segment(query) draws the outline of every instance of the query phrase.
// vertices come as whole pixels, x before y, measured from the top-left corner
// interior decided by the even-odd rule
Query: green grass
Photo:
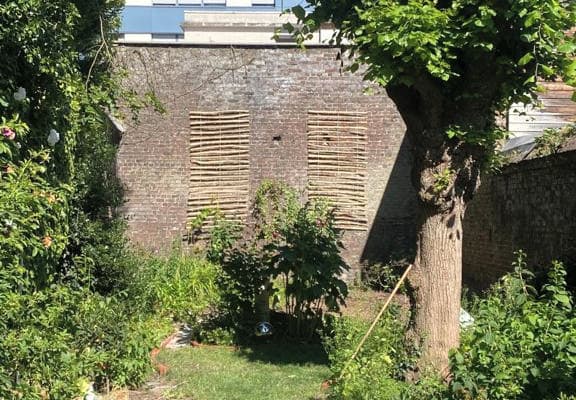
[[[164,350],[158,360],[170,366],[166,379],[177,385],[164,394],[166,398],[205,400],[252,400],[256,399],[277,400],[302,400],[325,399],[325,394],[321,388],[322,382],[330,377],[326,355],[321,346],[286,344],[264,344],[236,350],[232,348],[212,346],[187,348],[176,350]]]

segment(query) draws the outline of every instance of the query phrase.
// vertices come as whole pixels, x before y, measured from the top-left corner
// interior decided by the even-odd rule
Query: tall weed
[[[398,307],[392,307],[380,320],[354,360],[349,361],[358,344],[368,329],[370,323],[356,319],[343,317],[332,318],[324,340],[325,347],[328,354],[332,370],[336,379],[333,386],[333,398],[340,399],[398,399],[408,384],[402,381],[404,373],[411,368],[416,359],[416,350],[405,339],[406,324],[401,321],[406,319],[400,317],[400,311]]]
[[[525,269],[525,254],[519,253],[514,273],[507,276],[494,286],[487,297],[478,301],[473,310],[476,322],[474,326],[464,332],[461,347],[451,355],[451,365],[454,376],[451,387],[457,398],[524,400],[556,399],[562,394],[576,394],[576,314],[573,307],[574,300],[566,287],[566,271],[561,263],[553,262],[549,270],[547,282],[539,289],[532,286],[532,274]]]
[[[138,264],[132,267],[132,283],[128,290],[128,297],[142,309],[171,317],[175,320],[192,323],[203,313],[217,304],[220,298],[220,294],[217,282],[221,270],[219,266],[201,257],[188,254],[179,249],[174,249],[168,256],[154,256],[142,254],[135,257],[134,262]]]

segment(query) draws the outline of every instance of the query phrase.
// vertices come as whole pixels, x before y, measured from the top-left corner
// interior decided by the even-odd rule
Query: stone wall
[[[409,181],[410,158],[404,138],[405,126],[392,101],[384,93],[368,95],[363,92],[368,85],[360,76],[341,72],[336,49],[324,47],[306,49],[262,47],[120,45],[120,60],[128,69],[127,85],[142,93],[152,89],[166,108],[166,114],[160,115],[146,109],[141,112],[138,123],[129,124],[122,140],[118,156],[118,173],[125,186],[126,203],[121,210],[127,220],[132,241],[148,248],[161,248],[180,238],[185,231],[187,199],[191,190],[188,177],[190,165],[189,144],[190,126],[189,111],[242,109],[250,111],[250,194],[253,195],[261,180],[267,178],[284,180],[306,194],[307,178],[307,112],[311,110],[364,111],[368,113],[367,128],[367,181],[366,190],[368,225],[366,231],[347,231],[344,236],[345,256],[348,262],[357,267],[360,261],[379,261],[413,243],[415,197]]]
[[[576,150],[542,158],[528,160],[507,166],[502,172],[485,180],[475,198],[469,205],[465,218],[463,252],[464,283],[481,290],[512,269],[511,264],[515,260],[514,251],[522,248],[528,255],[528,265],[536,269],[550,264],[551,259],[560,259],[566,261],[573,269],[576,265]]]

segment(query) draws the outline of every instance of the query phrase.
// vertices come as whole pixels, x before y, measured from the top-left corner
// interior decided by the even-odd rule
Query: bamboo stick
[[[315,128],[321,129],[325,128],[332,129],[336,128],[343,129],[349,129],[368,130],[368,127],[364,126],[356,125],[356,122],[350,122],[328,121],[323,121],[320,123],[312,123],[309,121],[307,125],[308,129]]]
[[[219,115],[207,115],[193,114],[189,114],[190,120],[198,121],[201,120],[217,121],[218,120],[230,120],[242,118],[249,118],[250,114],[248,113],[239,113],[235,114],[231,114],[227,115],[223,114]]]
[[[366,231],[367,229],[366,227],[356,226],[340,226],[337,224],[336,223],[336,227],[342,230],[351,231]]]
[[[230,149],[226,150],[222,149],[223,150],[214,150],[198,151],[193,153],[192,156],[196,158],[208,158],[219,157],[223,159],[231,158],[233,156],[249,155],[249,150]]]
[[[191,129],[194,133],[195,131],[202,132],[210,133],[217,132],[221,132],[225,131],[235,133],[239,130],[247,131],[251,128],[245,124],[228,124],[224,125],[212,126],[200,125],[202,126],[191,125]]]
[[[308,113],[310,114],[331,115],[337,114],[340,115],[367,115],[367,112],[361,111],[340,111],[320,110],[309,110]]]
[[[231,146],[233,145],[241,147],[249,147],[249,139],[238,139],[234,140],[228,139],[211,139],[207,140],[190,140],[190,149],[191,151],[208,147],[218,147]]]
[[[222,118],[221,117],[208,119],[202,118],[195,119],[191,118],[190,121],[190,125],[222,125],[234,123],[235,124],[242,124],[246,125],[250,124],[250,120],[247,115],[246,117]]]
[[[339,138],[333,140],[330,138],[325,138],[317,140],[308,140],[308,148],[312,147],[321,149],[328,148],[343,148],[357,151],[357,152],[362,154],[366,153],[367,142],[355,140],[342,140]]]
[[[337,186],[332,186],[321,189],[318,187],[309,187],[309,192],[313,193],[316,195],[331,194],[330,198],[339,198],[343,197],[350,198],[364,199],[365,197],[363,191],[358,190],[358,187],[347,187],[345,188]]]
[[[336,178],[340,177],[345,178],[349,178],[358,177],[358,179],[364,179],[366,176],[366,170],[365,166],[361,168],[355,168],[350,171],[343,169],[339,171],[337,165],[329,165],[331,164],[308,162],[308,176],[327,177],[332,178]],[[332,168],[326,168],[328,167],[334,167]]]
[[[219,110],[217,111],[191,111],[190,110],[189,115],[210,115],[208,116],[215,115],[227,115],[232,114],[249,113],[249,110]]]
[[[222,143],[212,144],[203,144],[202,142],[198,143],[191,143],[190,150],[193,151],[215,150],[224,149],[238,149],[240,150],[249,149],[248,141],[244,144],[236,141],[233,143],[228,143],[220,144]]]
[[[332,141],[344,140],[344,139],[353,141],[360,144],[367,142],[366,134],[364,132],[348,131],[343,132],[341,131],[333,132],[335,131],[317,130],[311,131],[307,131],[308,135],[308,140],[318,142],[328,140]],[[329,136],[334,133],[336,135]]]
[[[199,168],[208,167],[211,169],[217,167],[219,167],[215,169],[237,169],[242,166],[249,167],[249,160],[228,160],[224,159],[222,160],[210,161],[192,160],[191,162]]]

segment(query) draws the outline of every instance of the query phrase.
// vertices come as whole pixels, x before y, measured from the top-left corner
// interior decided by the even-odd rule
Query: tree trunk
[[[494,114],[490,106],[480,102],[479,98],[467,99],[455,99],[448,96],[443,91],[441,83],[424,78],[416,81],[411,87],[400,85],[387,88],[387,92],[395,103],[407,126],[407,134],[410,140],[413,158],[412,182],[421,204],[417,246],[414,268],[409,280],[414,290],[415,309],[414,330],[423,346],[420,367],[431,366],[441,373],[448,365],[448,352],[459,345],[459,317],[462,275],[462,222],[466,206],[479,186],[481,168],[486,158],[487,147],[459,137],[449,137],[447,129],[465,129],[464,135],[490,131],[494,125]]]
[[[415,290],[416,311],[415,316],[415,328],[423,347],[423,355],[421,361],[421,365],[431,366],[438,371],[444,370],[448,364],[448,353],[450,349],[459,346],[459,317],[462,275],[462,220],[464,212],[464,203],[460,203],[449,213],[438,212],[435,208],[425,208],[422,212],[418,236],[417,249],[413,272],[410,281]]]

